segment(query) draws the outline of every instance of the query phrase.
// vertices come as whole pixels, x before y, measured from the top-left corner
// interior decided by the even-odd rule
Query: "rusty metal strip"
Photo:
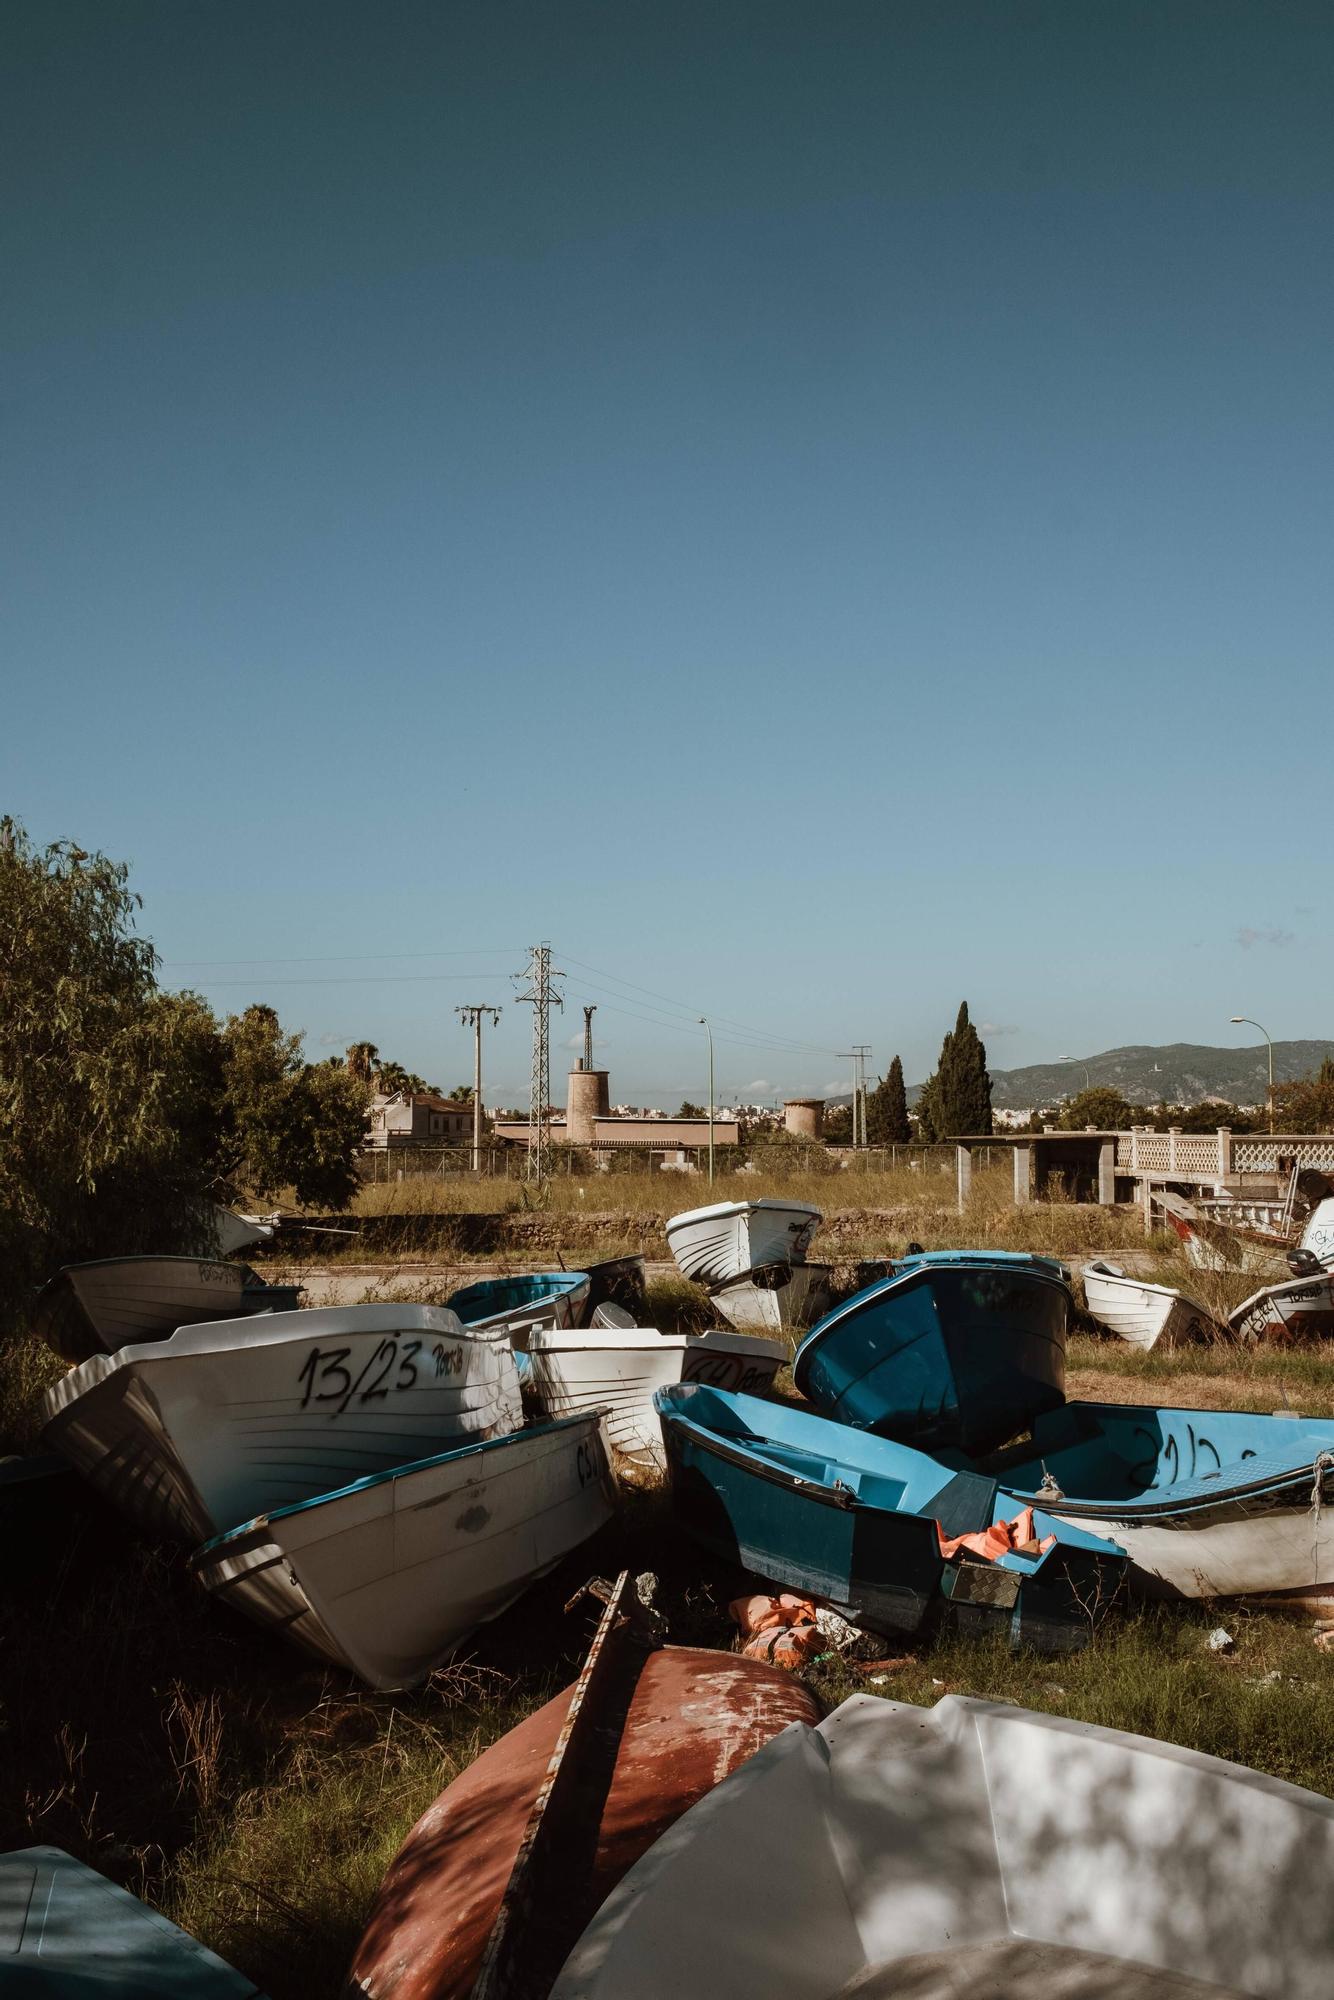
[[[622,1571],[606,1596],[605,1606],[571,1698],[569,1708],[527,1823],[484,1954],[470,2000],[526,2000],[547,1988],[526,1981],[520,1957],[524,1928],[534,1909],[541,1907],[543,1873],[559,1835],[562,1806],[574,1787],[579,1748],[596,1724],[597,1696],[616,1651],[614,1638],[632,1628],[621,1603],[629,1587],[629,1571]]]

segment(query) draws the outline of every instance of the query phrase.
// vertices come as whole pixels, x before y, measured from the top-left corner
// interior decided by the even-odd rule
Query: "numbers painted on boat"
[[[303,1390],[301,1409],[317,1404],[330,1406],[330,1415],[341,1416],[355,1400],[359,1405],[387,1399],[391,1394],[415,1387],[420,1377],[416,1359],[425,1344],[419,1339],[400,1340],[394,1335],[377,1343],[354,1376],[348,1364],[355,1350],[348,1345],[325,1349],[315,1345],[310,1349],[296,1379]],[[445,1365],[441,1358],[450,1356],[438,1343],[433,1353],[436,1378],[461,1369],[463,1347],[456,1348],[453,1369]]]
[[[576,1468],[581,1490],[589,1484],[600,1478],[605,1466],[605,1456],[600,1437],[595,1437],[579,1444],[576,1450]]]

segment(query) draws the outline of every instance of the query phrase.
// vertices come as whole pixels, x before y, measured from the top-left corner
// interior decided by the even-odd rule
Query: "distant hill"
[[[1267,1092],[1268,1052],[1264,1043],[1257,1047],[1229,1048],[1187,1044],[1123,1047],[1066,1062],[1040,1064],[1009,1070],[991,1069],[993,1105],[1000,1109],[1044,1108],[1078,1093],[1087,1084],[1113,1086],[1133,1105],[1148,1105],[1163,1102],[1191,1105],[1213,1096],[1238,1104],[1263,1105]],[[1317,1070],[1324,1059],[1334,1057],[1334,1040],[1275,1041],[1274,1046],[1274,1082],[1292,1081]],[[908,1092],[910,1103],[916,1098],[918,1086]]]

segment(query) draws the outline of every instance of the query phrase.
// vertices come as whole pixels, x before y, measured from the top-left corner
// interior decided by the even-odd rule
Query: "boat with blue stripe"
[[[1184,1408],[1072,1402],[1034,1420],[1031,1438],[984,1462],[1010,1496],[1123,1546],[1131,1559],[1131,1582],[1155,1596],[1261,1598],[1280,1608],[1329,1614],[1334,1610],[1334,1420]]]
[[[953,1250],[920,1253],[895,1261],[891,1275],[863,1289],[820,1321],[801,1344],[793,1364],[796,1387],[814,1408],[828,1417],[932,1450],[956,1448],[977,1454],[1005,1443],[1027,1428],[1035,1415],[1063,1404],[1067,1331],[1073,1299],[1068,1268],[1056,1260],[1026,1253]]]
[[[985,1560],[964,1551],[946,1558],[941,1540],[981,1533],[1016,1511],[994,1478],[964,1467],[948,1468],[910,1447],[812,1415],[793,1405],[681,1383],[656,1394],[676,1512],[687,1531],[707,1549],[759,1577],[834,1603],[856,1623],[893,1634],[909,1634],[938,1621],[968,1632],[1003,1631],[1012,1646],[1066,1652],[1084,1645],[1118,1593],[1126,1555],[1111,1540],[1035,1510],[1031,1548]],[[1051,1535],[1056,1541],[1043,1552],[1034,1546]]]
[[[488,1327],[506,1325],[515,1330],[535,1325],[579,1326],[590,1295],[591,1281],[589,1273],[561,1271],[524,1274],[480,1280],[453,1293],[446,1304],[469,1327]]]

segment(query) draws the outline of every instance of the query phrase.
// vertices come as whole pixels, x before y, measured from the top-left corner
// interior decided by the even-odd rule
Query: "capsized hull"
[[[567,1715],[572,1689],[566,1689],[485,1751],[443,1792],[409,1834],[381,1885],[347,1979],[346,2000],[456,2000],[471,1993],[530,1812]],[[644,1852],[703,1795],[793,1722],[811,1727],[820,1717],[812,1695],[786,1671],[732,1654],[667,1646],[642,1656],[625,1713],[609,1787],[597,1806],[594,1850],[576,1887],[575,1935]]]
[[[711,1301],[732,1325],[744,1332],[779,1335],[807,1328],[829,1311],[832,1296],[830,1266],[821,1264],[796,1264],[789,1267],[772,1267],[756,1280],[747,1279],[716,1289]]]
[[[1229,1316],[1228,1325],[1241,1340],[1296,1344],[1334,1339],[1334,1271],[1326,1271],[1311,1277],[1296,1278],[1264,1288],[1247,1299]]]
[[[288,1287],[269,1288],[245,1265],[201,1258],[134,1256],[67,1266],[43,1287],[36,1305],[33,1329],[69,1362],[77,1364],[99,1353],[113,1353],[123,1346],[167,1338],[179,1326],[228,1319],[295,1303]]]
[[[899,1262],[892,1276],[869,1286],[826,1316],[799,1347],[794,1364],[795,1385],[814,1408],[829,1417],[933,1450],[956,1448],[975,1453],[991,1449],[1024,1430],[1037,1414],[1062,1404],[1071,1295],[1066,1268],[1053,1260],[1013,1253],[931,1252]]]
[[[525,1390],[545,1416],[552,1418],[583,1410],[606,1409],[606,1435],[614,1451],[645,1469],[660,1470],[665,1466],[660,1427],[653,1400],[656,1391],[679,1381],[688,1353],[686,1336],[658,1334],[654,1329],[534,1329],[528,1343]]]
[[[1017,1500],[1031,1499],[1061,1519],[1116,1541],[1130,1557],[1132,1582],[1148,1595],[1192,1598],[1285,1597],[1294,1608],[1325,1603],[1334,1587],[1334,1422],[1203,1410],[1074,1403],[1035,1424],[1031,1445],[1017,1447],[997,1469],[1003,1490]]]
[[[995,1481],[969,1471],[952,1472],[909,1447],[812,1416],[789,1405],[683,1386],[657,1396],[677,1517],[690,1534],[716,1554],[756,1576],[843,1606],[857,1623],[888,1634],[912,1634],[930,1619],[969,1632],[999,1631],[1013,1644],[1064,1652],[1084,1645],[1118,1592],[1126,1558],[1112,1543],[1035,1514],[1035,1536],[1057,1535],[1057,1544],[1044,1554],[1005,1556],[995,1563],[943,1557],[939,1538],[978,1532],[1018,1511],[1000,1498]]]
[[[206,1587],[307,1650],[353,1671],[374,1688],[406,1687],[419,1683],[478,1626],[500,1615],[528,1586],[599,1529],[611,1516],[618,1494],[599,1413],[588,1413],[498,1438],[365,1479],[343,1490],[262,1516],[208,1543],[191,1561]]]
[[[585,1327],[593,1324],[593,1314],[600,1305],[608,1304],[622,1308],[629,1313],[634,1324],[643,1324],[647,1315],[646,1263],[642,1255],[631,1254],[590,1264],[587,1270],[589,1288],[578,1323]]]
[[[530,1274],[479,1281],[452,1294],[447,1304],[467,1326],[524,1328],[535,1325],[578,1326],[586,1311],[590,1292],[590,1278],[584,1271]]]
[[[1328,2000],[1333,1952],[1334,1802],[1217,1758],[1093,1725],[951,1694],[930,1709],[855,1694],[814,1730],[789,1729],[701,1801],[624,1877],[568,1959],[550,2000],[673,2000],[705,1993],[716,2000],[851,1999],[939,2000],[962,1994],[1022,2000]]]
[[[60,1849],[41,1846],[0,1854],[0,1986],[17,2000],[173,2000],[264,2000],[254,1984],[157,1912]]]
[[[466,1329],[449,1309],[400,1303],[309,1309],[183,1328],[166,1340],[91,1358],[46,1392],[44,1438],[118,1505],[149,1530],[197,1545],[242,1520],[469,1441],[512,1431],[523,1421],[518,1380],[506,1334]]]
[[[802,1261],[821,1218],[821,1211],[804,1204],[775,1200],[758,1200],[750,1202],[715,1204],[675,1215],[666,1222],[667,1241],[681,1273],[693,1281],[711,1287],[734,1283],[756,1269]]]
[[[1088,1314],[1118,1337],[1145,1351],[1219,1337],[1221,1330],[1206,1309],[1177,1289],[1136,1279],[1114,1265],[1097,1260],[1083,1267],[1082,1277]]]

